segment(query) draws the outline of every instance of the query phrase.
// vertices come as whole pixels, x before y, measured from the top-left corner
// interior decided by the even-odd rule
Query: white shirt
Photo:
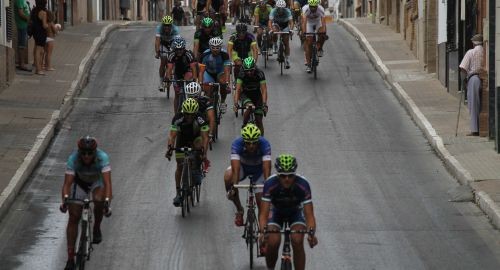
[[[321,19],[325,16],[324,8],[320,5],[318,5],[318,7],[316,11],[315,12],[311,12],[309,5],[305,5],[302,9],[302,13],[306,18],[308,23],[315,23],[313,24],[321,23]]]
[[[468,50],[463,59],[459,67],[467,71],[467,75],[468,77],[472,75],[473,74],[480,74],[478,73],[482,70],[483,64],[483,57],[484,53],[483,46],[481,45],[477,45],[472,49]]]

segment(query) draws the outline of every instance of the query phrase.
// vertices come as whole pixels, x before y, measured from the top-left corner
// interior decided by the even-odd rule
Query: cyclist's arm
[[[268,179],[271,174],[271,161],[269,160],[265,160],[262,165],[263,167],[263,173],[264,179]]]
[[[326,16],[323,16],[321,19],[322,27],[325,33],[326,33]]]
[[[306,221],[307,229],[311,228],[314,230],[316,230],[316,222],[314,214],[313,203],[311,202],[306,204],[303,207],[303,211]]]
[[[209,131],[209,127],[207,125],[205,129],[206,130],[201,131],[202,142],[203,148],[203,153],[205,158],[207,158],[208,150],[209,139],[208,135]]]
[[[227,47],[227,52],[229,56],[231,59],[231,61],[234,61],[233,56],[232,57],[234,43],[231,41],[229,41]]]
[[[232,181],[233,185],[239,183],[240,167],[240,160],[234,159],[232,159],[231,162],[232,177]]]
[[[261,231],[262,232],[267,225],[267,222],[271,205],[271,202],[267,201],[261,200],[260,206],[259,221],[259,227]]]
[[[214,134],[212,133],[215,129],[216,127],[215,118],[215,114],[214,109],[209,109],[207,112],[207,118],[209,122],[209,134],[212,135]]]
[[[172,63],[168,63],[167,68],[167,79],[171,80],[170,79],[172,78],[172,74],[174,66],[174,64]]]
[[[268,95],[267,94],[267,85],[265,81],[263,82],[261,82],[260,87],[261,92],[262,96],[262,99],[264,104],[267,104]]]
[[[155,52],[158,56],[160,52],[160,37],[155,37]]]
[[[251,49],[253,57],[257,63],[258,57],[258,49],[256,41],[253,41],[251,44]]]
[[[193,80],[198,81],[198,76],[196,76],[197,64],[197,62],[192,62],[191,64],[190,62],[190,67],[193,74]]]
[[[304,13],[302,16],[302,22],[301,20],[302,26],[301,24],[302,32],[302,33],[306,33],[307,18]]]
[[[74,175],[66,173],[65,176],[64,182],[62,190],[62,201],[64,202],[65,195],[70,195],[71,187],[74,181]]]
[[[102,175],[104,184],[105,192],[105,198],[107,198],[111,199],[112,197],[112,188],[111,175],[111,171],[109,171],[102,173]]]
[[[230,80],[230,72],[231,66],[227,64],[225,64],[224,67],[225,82],[228,83]]]
[[[198,59],[199,57],[199,39],[194,39],[193,44],[193,51],[195,59]]]
[[[168,142],[167,143],[167,147],[172,146],[170,147],[174,147],[175,142],[177,134],[177,131],[175,130],[171,130],[169,136]]]
[[[203,75],[205,71],[206,66],[204,66],[206,65],[201,63],[198,65],[199,69],[198,80],[200,83],[203,83]]]
[[[234,98],[234,104],[237,105],[240,98],[241,92],[241,86],[242,84],[240,79],[237,79],[236,88]]]
[[[259,16],[258,12],[255,12],[254,17],[254,24],[255,26],[259,26]]]
[[[292,30],[294,26],[293,17],[289,20],[289,26],[290,32]]]

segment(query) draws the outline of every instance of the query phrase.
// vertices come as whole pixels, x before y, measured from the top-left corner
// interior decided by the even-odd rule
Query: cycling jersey
[[[288,28],[289,24],[289,23],[293,18],[291,11],[287,8],[274,8],[271,12],[269,16],[269,18],[272,22],[277,24],[282,30]]]
[[[199,47],[198,46],[198,51],[199,55],[200,55],[208,49],[209,49],[209,40],[214,37],[218,37],[222,38],[222,34],[214,28],[209,34],[206,34],[204,30],[202,29],[197,30],[194,35],[194,41],[198,41]]]
[[[190,69],[191,64],[196,63],[196,61],[192,52],[188,50],[185,50],[183,54],[180,56],[177,55],[175,51],[173,51],[167,56],[167,60],[169,64],[173,64],[175,67],[174,74],[176,79],[183,79],[185,74],[188,72],[192,72],[191,67]]]
[[[213,105],[209,98],[205,96],[197,96],[199,97],[194,97],[197,101],[199,105],[199,112],[205,116],[206,116],[206,114],[209,110],[213,109]]]
[[[202,131],[208,131],[209,129],[208,123],[203,116],[199,113],[196,114],[192,122],[193,123],[188,123],[183,113],[178,113],[173,117],[171,127],[171,131],[177,131],[177,138],[181,141],[178,141],[177,147],[188,146],[198,137],[200,136]]]
[[[301,210],[304,204],[312,203],[312,199],[311,190],[308,181],[304,177],[299,175],[295,175],[294,183],[291,187],[287,189],[280,184],[279,177],[275,174],[266,180],[264,187],[264,191],[262,199],[264,201],[271,202],[273,206],[279,210],[288,211],[294,211]]]
[[[165,33],[163,30],[163,24],[159,24],[156,29],[156,37],[159,37],[160,39],[160,44],[169,48],[172,41],[174,37],[179,35],[179,30],[177,26],[176,25],[172,25],[172,27],[170,33]]]
[[[253,75],[248,75],[242,70],[240,71],[238,76],[237,79],[237,84],[241,84],[242,90],[244,92],[252,92],[260,94],[261,93],[260,88],[261,84],[267,83],[266,82],[266,80],[264,72],[258,68],[256,68]]]
[[[75,176],[75,182],[81,187],[87,190],[91,186],[95,183],[102,185],[103,183],[102,173],[111,171],[111,169],[108,155],[103,151],[97,148],[93,164],[86,165],[80,160],[78,152],[75,152],[70,155],[67,161],[67,167],[65,173],[71,175]]]
[[[308,4],[302,8],[302,13],[306,18],[308,23],[312,23],[315,24],[320,23],[321,25],[321,20],[325,15],[324,9],[322,6],[318,6],[317,10],[314,12],[311,11]]]
[[[262,167],[263,161],[271,161],[271,146],[268,140],[261,136],[258,141],[258,146],[257,150],[253,153],[247,152],[244,141],[242,137],[240,137],[233,141],[231,149],[231,160],[240,160],[241,167],[244,171],[245,175],[253,175],[253,178],[256,179],[260,177],[263,172]]]
[[[242,59],[246,58],[251,55],[250,54],[251,50],[251,46],[256,43],[254,36],[250,33],[246,33],[245,37],[243,39],[239,39],[238,34],[239,33],[235,33],[230,36],[228,43],[233,45],[233,54],[233,59],[237,59],[238,58]]]
[[[211,75],[212,76],[216,76],[221,73],[224,72],[224,66],[227,66],[231,64],[228,53],[224,50],[222,49],[219,53],[218,55],[213,55],[210,50],[211,49],[206,49],[208,50],[204,51],[200,58],[201,59],[200,63],[205,65],[206,67],[205,71]]]
[[[217,13],[220,9],[220,8],[224,3],[224,1],[222,0],[212,0],[211,5],[211,6]]]
[[[267,26],[268,20],[269,20],[269,16],[272,10],[272,9],[271,5],[267,4],[266,5],[263,9],[259,4],[255,9],[254,12],[254,16],[259,16],[259,25],[263,26]]]

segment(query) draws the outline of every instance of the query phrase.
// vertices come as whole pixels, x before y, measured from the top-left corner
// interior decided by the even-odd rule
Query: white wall
[[[447,1],[445,0],[438,0],[438,31],[437,44],[440,44],[447,41]]]

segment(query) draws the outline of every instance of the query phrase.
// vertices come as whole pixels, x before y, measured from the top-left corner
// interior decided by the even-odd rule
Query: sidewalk
[[[71,109],[73,96],[84,86],[86,74],[92,63],[92,58],[96,53],[110,31],[126,23],[120,22],[98,22],[100,23],[83,24],[63,30],[56,38],[53,58],[53,66],[57,70],[46,72],[46,76],[35,75],[29,72],[17,71],[16,77],[12,85],[0,92],[0,220],[7,211],[18,192],[37,164],[53,136],[56,127],[60,120],[64,118]],[[30,42],[30,58],[32,58],[32,51],[33,46]]]
[[[341,19],[338,23],[356,37],[379,73],[391,86],[393,92],[409,113],[424,133],[428,140],[454,177],[463,185],[470,186],[473,191],[475,201],[488,216],[496,227],[500,229],[500,156],[494,149],[494,142],[482,137],[471,137],[465,136],[469,131],[469,124],[470,120],[466,106],[462,106],[458,136],[455,138],[455,131],[459,99],[449,94],[433,74],[429,74],[423,70],[401,36],[388,27],[380,24],[374,24],[366,18],[358,18],[354,19]]]

